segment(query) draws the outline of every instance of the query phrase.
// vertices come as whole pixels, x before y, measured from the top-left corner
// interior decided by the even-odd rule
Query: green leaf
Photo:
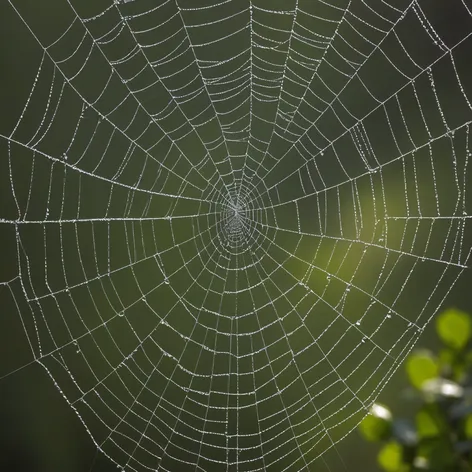
[[[441,471],[448,471],[455,462],[456,458],[452,444],[442,438],[430,438],[432,439],[427,439],[422,442],[417,451],[417,458],[415,458],[415,463],[418,458],[423,458],[428,465],[428,470]]]
[[[424,406],[417,414],[415,419],[417,432],[420,438],[432,437],[439,436],[441,432],[440,427],[435,417],[431,411]]]
[[[441,366],[441,373],[443,377],[450,378],[455,381],[460,383],[465,377],[468,365],[471,363],[467,353],[449,348],[444,348],[439,353],[439,359]]]
[[[385,440],[391,437],[392,425],[392,416],[390,410],[385,406],[378,404],[374,404],[371,408],[368,415],[364,419],[359,426],[361,432],[366,439],[370,441],[378,441]]]
[[[381,467],[385,470],[389,472],[395,472],[401,470],[403,465],[402,454],[402,447],[398,443],[394,442],[390,442],[383,447],[380,451],[378,455],[378,462]]]
[[[436,378],[439,374],[439,366],[437,361],[433,355],[428,351],[417,351],[408,358],[406,365],[407,374],[412,385],[419,389],[420,389],[424,382]]]
[[[470,415],[468,415],[465,421],[464,426],[464,432],[467,438],[472,438],[472,414]]]
[[[460,349],[464,348],[470,338],[471,332],[471,321],[469,315],[457,309],[448,309],[439,316],[437,320],[437,333],[445,344],[455,349]]]
[[[439,359],[443,367],[446,366],[451,366],[455,363],[456,359],[456,352],[448,348],[445,349],[441,349],[439,353]]]

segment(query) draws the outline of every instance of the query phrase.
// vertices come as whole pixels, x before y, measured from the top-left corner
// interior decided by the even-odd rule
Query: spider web
[[[97,447],[125,471],[166,470],[314,470],[317,461],[359,423],[465,269],[471,252],[467,188],[470,156],[472,7],[467,1],[200,0],[55,1],[53,18],[43,2],[8,1],[5,8],[17,31],[10,48],[23,48],[11,73],[19,82],[15,105],[3,119],[0,137],[2,153],[2,236],[15,259],[14,273],[0,285],[3,297],[13,300],[34,358],[48,373],[87,429]]]

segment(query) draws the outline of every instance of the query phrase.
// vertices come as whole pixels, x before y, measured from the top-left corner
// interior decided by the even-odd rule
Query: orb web
[[[54,18],[38,5],[10,0],[2,8],[13,26],[8,32],[12,81],[4,96],[16,87],[0,127],[2,208],[0,226],[8,251],[15,256],[15,272],[1,283],[2,295],[14,300],[34,361],[42,365],[87,429],[97,448],[125,471],[225,470],[252,471],[314,470],[327,452],[357,425],[441,305],[469,261],[471,246],[468,198],[472,80],[469,61],[472,44],[472,6],[464,0],[442,1],[186,0],[58,1]]]

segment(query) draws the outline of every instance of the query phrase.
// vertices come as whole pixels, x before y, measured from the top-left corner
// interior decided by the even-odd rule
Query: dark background
[[[99,452],[78,417],[68,405],[43,367],[34,362],[24,330],[26,307],[15,303],[19,298],[13,283],[0,286],[1,315],[0,320],[0,400],[1,442],[0,466],[1,470],[42,471],[115,471],[117,466]],[[7,135],[11,132],[28,95],[41,59],[41,51],[25,26],[7,1],[0,4],[0,64],[1,76],[0,105],[0,158],[2,162],[0,173],[2,217],[13,220],[15,208],[11,200],[9,175]],[[375,447],[365,443],[356,432],[352,432],[312,466],[314,470],[376,471]],[[66,2],[55,0],[39,1],[12,2],[22,13],[28,24],[46,40],[56,38],[61,24],[70,12]],[[472,24],[459,0],[447,2],[436,0],[429,2],[428,17],[447,44],[454,45],[472,29]],[[2,251],[0,281],[7,282],[16,276],[18,262],[13,225],[0,222],[0,236]],[[406,379],[401,366],[380,394],[378,401],[389,404],[395,414],[406,414],[413,406],[405,400]],[[472,285],[472,271],[466,268],[441,306],[455,306],[472,314],[470,291]],[[403,312],[408,319],[417,320],[416,302],[421,308],[432,289],[432,279],[418,276],[410,281],[411,304],[404,302]],[[446,202],[446,214],[452,214],[453,190],[446,178],[452,157],[446,149],[443,156],[438,156],[439,150],[434,150],[438,170],[439,194]],[[60,157],[69,123],[76,123],[78,109],[72,105],[61,110],[60,124],[50,143],[50,154]],[[16,150],[12,154],[19,163],[15,179],[24,191],[30,187],[28,168],[32,154]],[[466,52],[472,51],[472,43],[468,40],[457,55],[464,87],[472,91],[472,68]],[[43,258],[43,241],[41,233],[24,231],[26,250]],[[40,220],[45,219],[42,206],[47,193],[46,187],[36,193],[29,217]],[[457,107],[451,92],[452,124],[457,127],[471,119],[465,109]],[[418,346],[435,348],[434,318],[426,327],[418,342]],[[387,88],[393,79],[373,64],[369,75]],[[417,44],[417,31],[411,30],[411,42],[428,61],[430,44],[423,38],[424,44]],[[105,197],[98,185],[84,200],[84,206],[98,204]],[[442,92],[447,93],[447,69],[435,69],[435,76]],[[448,292],[448,286],[461,271],[455,271],[439,285],[443,294]],[[464,151],[460,148],[465,132],[462,128],[457,139],[458,159],[464,163]],[[404,99],[404,114],[411,120],[413,130],[418,117],[411,111],[410,119],[408,100]],[[38,167],[34,178],[47,180],[51,169]],[[403,198],[404,190],[400,187],[397,196],[388,196],[393,208]],[[426,113],[436,105],[430,97],[421,99]],[[31,116],[25,129],[36,130],[38,117]],[[286,170],[281,166],[271,177],[280,180]],[[429,82],[417,84],[418,90],[429,90]],[[470,248],[470,233],[466,231],[464,247]],[[394,180],[399,178],[386,170],[385,177]],[[367,190],[362,196],[368,200],[372,196]],[[293,218],[289,210],[280,217]],[[127,282],[123,281],[120,290],[127,290]],[[395,280],[392,290],[398,289],[399,280]],[[26,320],[26,329],[31,335],[31,327]],[[432,263],[431,274],[438,270]],[[85,12],[88,6],[85,1],[82,6]],[[424,189],[429,185],[425,176]],[[469,184],[470,171],[465,177]],[[294,242],[288,238],[287,247]],[[82,87],[94,86],[85,82]],[[431,125],[433,136],[437,130]],[[425,319],[433,313],[430,309]],[[360,113],[363,105],[358,104]],[[470,203],[467,208],[470,215]]]

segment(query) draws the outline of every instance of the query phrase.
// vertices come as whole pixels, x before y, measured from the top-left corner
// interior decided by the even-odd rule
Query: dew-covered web
[[[97,447],[125,471],[258,471],[314,470],[331,448],[358,424],[468,264],[471,248],[468,193],[472,110],[472,4],[466,0],[349,0],[111,0],[41,2],[9,0],[4,7],[13,57],[10,105],[0,126],[3,246],[14,258],[14,273],[0,285],[2,296],[13,300],[35,362],[42,364],[90,434]]]

